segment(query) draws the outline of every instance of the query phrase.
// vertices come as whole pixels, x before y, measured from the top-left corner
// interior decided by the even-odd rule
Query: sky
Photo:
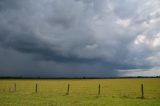
[[[0,76],[16,76],[39,77],[100,77],[123,76],[156,76],[160,75],[160,0],[0,0]]]

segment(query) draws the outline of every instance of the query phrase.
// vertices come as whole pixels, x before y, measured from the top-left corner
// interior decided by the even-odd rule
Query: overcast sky
[[[115,76],[130,76],[143,75],[147,76],[154,75],[160,75],[160,0],[0,0],[0,76],[19,76],[62,77],[71,77],[94,76],[98,77]]]

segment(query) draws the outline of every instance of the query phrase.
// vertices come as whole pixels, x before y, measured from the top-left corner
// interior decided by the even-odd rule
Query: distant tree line
[[[7,76],[0,76],[0,79],[118,79],[133,78],[160,78],[160,76],[135,76],[133,77],[134,76],[120,77],[85,77],[87,76],[79,77],[23,77],[19,76],[21,77]]]

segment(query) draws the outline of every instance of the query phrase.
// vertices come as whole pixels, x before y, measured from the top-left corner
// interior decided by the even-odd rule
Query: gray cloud
[[[120,75],[119,70],[126,70],[133,69],[159,67],[159,61],[156,59],[160,57],[160,34],[159,30],[160,24],[160,8],[159,6],[160,2],[156,0],[153,2],[144,0],[140,1],[136,0],[124,0],[123,2],[119,0],[66,0],[68,1],[60,0],[16,0],[12,1],[6,0],[0,0],[0,47],[1,55],[0,53],[1,63],[1,70],[0,74],[5,75],[19,75],[41,76],[45,75],[58,76],[109,76],[116,76]],[[7,57],[4,58],[4,52],[8,53]],[[11,64],[7,68],[7,62]],[[34,66],[31,64],[37,64]]]

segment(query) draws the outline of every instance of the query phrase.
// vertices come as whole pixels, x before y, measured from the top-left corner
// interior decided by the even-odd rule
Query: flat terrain
[[[160,78],[142,78],[138,79],[134,78],[135,79],[85,79],[79,80],[81,79],[69,80],[0,80],[0,106],[160,106]],[[144,86],[144,99],[141,99],[141,86],[142,82]],[[70,84],[69,94],[67,95],[66,95],[68,87],[68,84]],[[100,95],[98,95],[99,90],[98,87],[100,83]],[[36,91],[36,82],[37,84],[37,94]],[[16,85],[16,90],[15,87],[15,83]]]

